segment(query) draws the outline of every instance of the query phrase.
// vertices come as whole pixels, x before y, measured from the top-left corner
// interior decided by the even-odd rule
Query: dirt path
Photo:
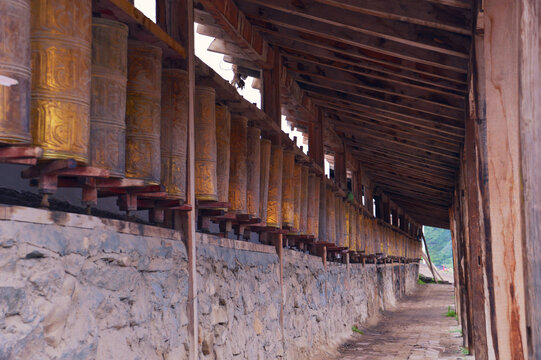
[[[396,309],[384,313],[381,319],[376,325],[361,329],[364,334],[353,334],[351,340],[340,347],[340,356],[327,359],[352,360],[364,359],[369,360],[392,359],[401,360],[440,359],[474,359],[470,356],[464,356],[461,349],[462,340],[456,320],[452,317],[446,317],[448,306],[453,306],[453,285],[443,285],[427,284],[419,286],[419,290],[413,295],[402,300]]]

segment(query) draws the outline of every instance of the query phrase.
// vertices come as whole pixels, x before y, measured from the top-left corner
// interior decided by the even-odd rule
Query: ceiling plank
[[[430,102],[423,99],[397,93],[390,93],[376,89],[369,89],[357,85],[349,84],[339,79],[317,75],[305,75],[293,72],[293,74],[298,82],[323,88],[363,98],[372,101],[380,102],[389,106],[393,106],[420,112],[448,119],[455,120],[464,118],[464,110]]]
[[[464,134],[463,128],[452,126],[445,124],[435,123],[429,120],[421,119],[387,111],[384,109],[378,109],[361,104],[356,104],[339,99],[331,100],[326,97],[320,96],[316,94],[311,94],[315,104],[323,108],[331,110],[338,114],[342,113],[355,116],[364,115],[376,119],[393,123],[400,124],[410,127],[417,127],[417,129],[425,129],[430,132],[437,133],[444,137],[448,137],[456,141],[463,142]]]
[[[460,34],[417,24],[377,17],[359,12],[354,12],[337,7],[313,1],[293,2],[286,0],[275,0],[271,1],[261,0],[238,0],[239,7],[247,14],[257,14],[272,17],[283,17],[284,13],[294,15],[293,19],[300,17],[338,27],[346,30],[397,42],[403,44],[454,56],[463,57],[469,53],[471,34]],[[262,9],[268,10],[266,14]]]
[[[372,97],[349,94],[329,87],[302,82],[300,85],[301,89],[310,94],[316,94],[320,96],[331,100],[331,102],[339,100],[345,101],[355,105],[356,104],[361,104],[370,107],[412,117],[419,119],[424,119],[436,123],[444,124],[449,126],[453,126],[459,129],[463,130],[464,121],[459,119],[431,113],[407,107],[402,105],[389,103]]]
[[[364,49],[350,46],[339,41],[332,41],[317,35],[307,34],[294,30],[277,26],[267,27],[266,23],[261,23],[259,27],[256,22],[254,25],[261,31],[263,36],[271,43],[290,50],[296,51],[300,51],[306,54],[311,54],[323,58],[334,59],[340,61],[347,61],[355,65],[355,61],[368,62],[388,69],[392,71],[396,69],[417,73],[429,80],[433,79],[437,79],[458,84],[466,84],[466,74],[455,71],[433,67],[396,57],[385,55]]]
[[[427,1],[409,0],[317,0],[315,1],[332,6],[341,8],[348,11],[366,14],[383,18],[407,22],[458,33],[463,34],[471,34],[472,20],[473,17],[469,9],[458,9],[442,4],[432,3]]]
[[[468,56],[457,54],[453,56],[429,50],[417,48],[394,41],[384,39],[359,33],[354,33],[339,27],[292,15],[275,11],[271,9],[262,9],[263,11],[255,13],[249,13],[247,16],[253,24],[259,28],[275,29],[280,28],[285,28],[297,31],[303,34],[315,35],[328,40],[338,42],[345,45],[367,50],[376,54],[395,57],[436,68],[445,69],[464,74],[467,72],[468,60]]]

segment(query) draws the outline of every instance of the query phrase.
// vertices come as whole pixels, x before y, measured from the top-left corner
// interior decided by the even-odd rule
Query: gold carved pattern
[[[295,157],[292,151],[287,150],[283,152],[283,163],[282,186],[282,226],[293,227],[294,223],[294,175]]]
[[[196,87],[195,92],[195,124],[194,128],[195,134],[195,152],[194,156],[195,164],[195,195],[198,200],[216,201],[218,197],[217,192],[217,173],[216,168],[217,164],[216,143],[215,95],[214,89],[209,87]]]
[[[32,83],[31,124],[33,142],[44,149],[43,159],[72,158],[82,163],[88,163],[89,141],[89,134],[91,66],[91,0],[32,0],[31,35]]]
[[[188,112],[188,97],[189,85],[187,72],[179,69],[164,69],[162,73],[162,93],[161,116],[161,160],[162,168],[161,172],[162,182],[171,198],[186,200],[186,160],[187,138]]]
[[[127,59],[127,43],[128,29],[126,25],[115,21],[98,18],[93,18],[92,68],[91,98],[90,165],[109,170],[111,176],[121,177],[125,176],[126,128],[125,118],[126,112]]]
[[[27,143],[31,142],[29,121],[30,99],[30,5],[28,0],[0,0],[0,75],[13,81],[13,85],[7,86],[0,85],[0,143],[14,144],[19,143]]]
[[[230,166],[229,199],[230,207],[230,211],[238,213],[247,213],[247,125],[247,118],[243,116],[233,115],[231,121]]]
[[[126,177],[141,179],[149,183],[156,184],[160,182],[161,168],[160,140],[161,92],[161,49],[148,44],[130,40],[128,44],[128,74],[126,108]]]
[[[228,202],[229,183],[230,173],[230,147],[231,125],[231,114],[225,105],[216,105],[215,111],[216,117],[216,133],[217,155],[217,180],[218,202]]]
[[[261,133],[260,129],[252,127],[248,127],[247,136],[247,213],[254,217],[259,218],[260,184],[260,137]]]
[[[271,149],[271,153],[269,177],[268,197],[267,208],[267,224],[268,226],[281,228],[282,224],[282,207],[281,203],[282,199],[282,183],[283,161],[283,150],[281,147],[273,145]]]

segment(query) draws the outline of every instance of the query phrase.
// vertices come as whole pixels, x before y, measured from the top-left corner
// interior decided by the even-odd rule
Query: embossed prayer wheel
[[[295,164],[294,175],[294,228],[298,231],[300,228],[301,204],[301,188],[302,166],[299,164]]]
[[[195,196],[197,200],[204,201],[217,201],[218,197],[217,188],[217,156],[216,133],[215,102],[215,91],[213,87],[200,86],[195,87],[194,109],[195,125],[194,124],[195,140],[195,152],[194,156],[195,164]]]
[[[260,142],[260,217],[262,222],[266,222],[267,216],[267,204],[268,200],[269,180],[270,167],[271,151],[271,141],[267,139],[261,139]]]
[[[92,10],[92,0],[32,0],[31,33],[32,82],[31,103],[31,131],[34,144],[43,148],[43,159],[74,159],[81,163],[88,163],[90,124]]]
[[[90,125],[90,165],[96,167],[108,170],[111,176],[118,177],[124,177],[125,173],[126,111],[127,57],[128,28],[125,24],[111,20],[99,18],[93,18],[92,29],[92,67]]]
[[[294,188],[295,190],[294,182],[295,156],[294,152],[286,149],[283,153],[283,163],[282,186],[282,226],[292,228],[294,225]]]
[[[315,220],[316,213],[315,204],[315,189],[316,185],[315,180],[316,180],[316,176],[312,174],[309,174],[308,179],[308,186],[307,197],[308,201],[307,210],[307,233],[314,236]]]
[[[248,120],[245,116],[237,115],[232,115],[231,122],[231,135],[230,158],[230,171],[229,194],[230,212],[242,214],[247,213],[247,129],[247,124]]]
[[[161,49],[139,41],[129,40],[128,45],[128,74],[126,116],[126,177],[140,179],[150,184],[159,184],[161,173],[160,139],[161,93]]]
[[[283,150],[280,146],[274,145],[271,148],[270,170],[269,175],[268,199],[267,206],[267,226],[272,227],[281,228],[282,224],[282,184],[283,162]]]
[[[246,198],[247,206],[247,211],[249,215],[256,218],[260,218],[260,209],[259,207],[260,197],[260,142],[261,130],[254,127],[248,127],[247,134],[247,200]]]
[[[300,231],[302,234],[306,234],[308,229],[307,230],[308,220],[308,188],[309,170],[307,166],[302,166],[301,173],[301,200],[300,223]]]
[[[161,181],[169,197],[173,199],[186,200],[186,165],[187,145],[189,80],[187,71],[179,69],[163,69],[162,74],[161,117],[160,146],[161,152]]]
[[[330,187],[327,187],[326,197],[327,211],[327,242],[330,242],[336,244],[336,235],[335,224],[336,226],[335,217],[335,196]]]
[[[30,82],[31,78],[30,61],[31,57],[30,44],[30,0],[0,0],[0,13],[2,17],[0,21],[0,42],[2,49],[0,53],[0,143],[7,144],[31,143],[30,128]]]
[[[216,128],[217,163],[217,182],[218,202],[228,202],[229,190],[230,166],[230,147],[231,125],[231,115],[227,107],[223,105],[217,104],[215,108]]]

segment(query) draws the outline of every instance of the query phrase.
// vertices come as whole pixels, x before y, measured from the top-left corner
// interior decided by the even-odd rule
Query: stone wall
[[[187,311],[188,279],[186,251],[179,232],[127,222],[27,208],[0,206],[0,359],[186,359],[188,346],[188,316]],[[289,250],[283,252],[283,298],[280,280],[280,261],[274,247],[219,238],[209,235],[197,234],[197,267],[200,359],[308,359],[319,348],[333,346],[350,335],[352,325],[361,326],[415,287],[417,278],[417,265],[366,265],[329,263],[326,270],[320,258]],[[283,330],[280,320],[283,300]]]

